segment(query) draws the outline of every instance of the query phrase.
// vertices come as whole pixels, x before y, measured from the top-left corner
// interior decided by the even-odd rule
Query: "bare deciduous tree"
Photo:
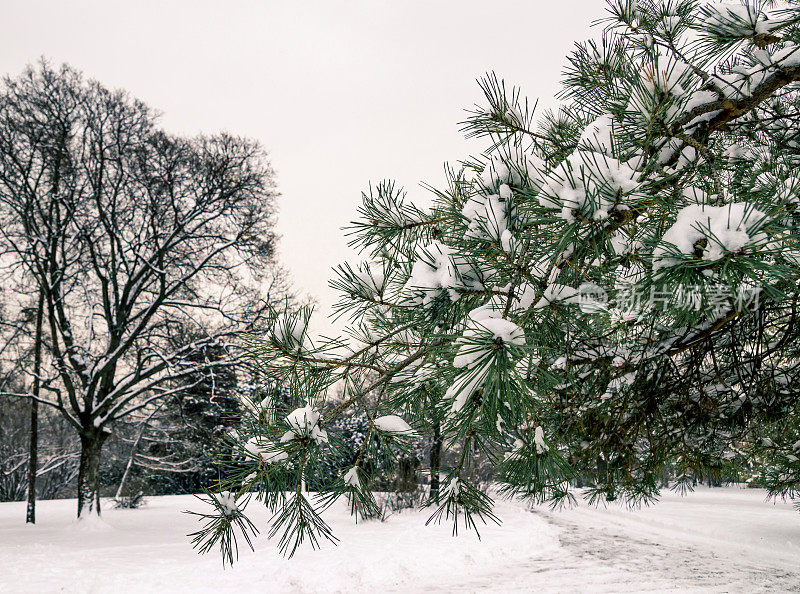
[[[20,394],[57,409],[77,431],[82,443],[78,487],[78,516],[99,511],[99,470],[101,449],[116,421],[180,389],[203,368],[233,364],[241,354],[229,347],[227,359],[211,361],[195,356],[208,345],[229,345],[234,334],[257,327],[272,300],[286,296],[282,276],[274,261],[274,175],[259,144],[226,134],[188,139],[172,136],[157,128],[154,111],[121,91],[110,91],[67,66],[55,69],[44,62],[15,79],[5,78],[0,91],[0,235],[4,250],[3,265],[37,285],[44,295],[48,373],[43,366],[40,395]],[[175,335],[187,325],[194,325],[203,338],[175,346]]]

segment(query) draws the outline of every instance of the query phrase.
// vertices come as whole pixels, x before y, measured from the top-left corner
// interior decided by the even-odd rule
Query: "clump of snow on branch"
[[[320,413],[310,406],[306,406],[301,408],[296,409],[287,415],[285,421],[290,428],[281,438],[281,442],[285,442],[293,440],[310,439],[314,441],[318,444],[324,443],[328,441],[327,432],[319,427]]]
[[[382,432],[389,434],[407,435],[411,435],[415,433],[414,431],[406,421],[397,415],[387,415],[375,419],[374,424],[375,428]]]
[[[506,146],[504,151],[495,153],[486,165],[480,175],[479,180],[483,187],[493,193],[499,193],[501,187],[510,185],[519,186],[523,181],[523,175],[535,180],[540,175],[540,171],[544,169],[544,165],[541,159],[532,153],[526,153]]]
[[[502,348],[512,345],[525,346],[525,338],[524,331],[515,323],[505,319],[494,317],[484,317],[480,319],[471,319],[458,342],[461,346],[453,362],[455,368],[471,368],[479,361],[497,352],[498,347]]]
[[[541,426],[536,426],[534,433],[534,444],[536,448],[537,454],[541,455],[545,453],[551,448],[546,444],[543,430]]]
[[[276,463],[287,459],[288,455],[285,451],[281,449],[275,444],[267,440],[252,437],[246,443],[244,448],[247,453],[254,458],[260,460],[266,464]]]
[[[578,293],[577,289],[557,283],[552,283],[546,287],[541,299],[535,303],[534,309],[538,309],[560,301],[562,302],[569,303],[576,302]]]
[[[451,412],[456,413],[465,407],[469,400],[483,385],[489,373],[490,366],[489,362],[484,362],[483,364],[469,369],[468,373],[462,373],[457,376],[453,383],[447,390],[445,394],[445,400],[452,400]]]
[[[679,265],[688,257],[698,253],[703,260],[711,262],[719,260],[727,254],[736,252],[748,246],[764,241],[767,236],[758,230],[767,217],[764,213],[743,202],[719,206],[696,204],[688,205],[679,211],[676,222],[666,231],[653,253],[653,270]]]
[[[353,466],[342,476],[343,480],[347,486],[356,489],[360,489],[361,485],[360,480],[358,474],[358,466]]]
[[[453,255],[455,251],[451,248],[437,241],[434,241],[421,250],[416,261],[413,266],[411,274],[405,285],[405,290],[410,296],[409,303],[416,305],[427,305],[438,295],[443,291],[447,292],[452,302],[458,300],[459,295],[456,289],[463,286],[458,273],[458,269]]]
[[[490,303],[471,312],[465,329],[457,341],[459,348],[452,365],[462,371],[446,391],[445,398],[453,401],[451,412],[456,414],[482,386],[488,376],[493,357],[498,355],[502,351],[506,352],[510,349],[525,346],[526,342],[524,330],[515,323],[500,317],[502,311],[498,303]]]
[[[217,494],[217,500],[224,514],[228,517],[234,516],[239,512],[239,508],[236,502],[236,498],[234,493],[229,491],[223,491]]]
[[[560,216],[568,221],[575,221],[577,215],[590,219],[601,220],[607,218],[612,210],[625,210],[629,208],[622,199],[638,187],[636,170],[629,164],[612,157],[612,121],[610,115],[603,115],[587,126],[579,142],[579,148],[569,155],[561,164],[546,175],[539,199],[541,206],[560,210]]]
[[[718,34],[722,33],[734,37],[751,37],[755,35],[771,33],[786,23],[776,12],[760,10],[756,5],[728,2],[705,6],[705,25],[709,30]]]
[[[481,239],[486,238],[501,242],[504,237],[508,239],[514,214],[512,200],[512,191],[508,185],[502,183],[497,194],[477,195],[468,199],[462,210],[461,214],[468,222],[468,228],[466,236]]]

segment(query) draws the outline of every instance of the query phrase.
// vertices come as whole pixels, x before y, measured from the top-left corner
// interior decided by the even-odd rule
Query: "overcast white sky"
[[[282,235],[280,255],[299,289],[316,297],[325,313],[336,298],[327,285],[332,266],[352,256],[340,229],[353,219],[362,191],[372,182],[391,177],[407,188],[410,197],[428,200],[420,181],[436,184],[443,180],[442,165],[482,151],[483,145],[463,141],[457,125],[468,108],[481,98],[475,79],[491,69],[545,106],[552,103],[566,55],[574,42],[590,36],[589,24],[604,14],[604,0],[455,0],[446,2],[406,0],[317,1],[85,0],[4,0],[0,31],[0,72],[14,75],[42,55],[56,62],[67,62],[110,87],[123,87],[163,113],[162,124],[170,131],[187,135],[225,130],[258,139],[269,150],[281,194],[278,231]],[[318,318],[315,328],[329,331],[328,324]]]

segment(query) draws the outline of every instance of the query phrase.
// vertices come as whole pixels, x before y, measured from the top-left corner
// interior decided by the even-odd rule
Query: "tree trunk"
[[[418,485],[416,474],[416,468],[420,462],[414,457],[404,456],[399,459],[395,482],[395,486],[394,490],[397,492],[411,492],[415,491]]]
[[[86,431],[81,434],[81,450],[78,480],[78,518],[87,517],[93,513],[100,515],[100,489],[99,472],[102,446],[109,435],[107,432],[93,430]]]
[[[441,429],[441,425],[438,420],[433,423],[433,439],[430,452],[430,492],[429,497],[431,501],[438,503],[439,499],[440,483],[439,477],[441,465],[442,442]]]
[[[26,523],[30,523],[35,524],[36,484],[36,474],[38,463],[38,402],[31,398],[30,429],[29,454],[27,496]]]
[[[40,392],[40,380],[44,299],[44,292],[40,287],[38,298],[35,333],[34,358],[34,375],[31,406],[28,478],[28,485],[26,523],[35,523],[36,485],[36,475],[38,467],[38,399]]]
[[[119,500],[121,498],[124,486],[133,464],[136,455],[136,451],[146,428],[149,422],[163,405],[163,402],[161,403],[149,414],[147,418],[140,423],[139,429],[136,437],[131,449],[131,453],[124,472],[115,495],[115,499]]]
[[[115,499],[119,500],[122,496],[123,489],[132,466],[136,453],[137,447],[143,432],[143,427],[139,432],[137,437],[131,449],[131,452],[122,477],[115,495]]]

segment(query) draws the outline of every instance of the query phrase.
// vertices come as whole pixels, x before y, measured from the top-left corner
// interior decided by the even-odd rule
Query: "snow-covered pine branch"
[[[370,419],[401,418],[418,432],[442,431],[446,447],[458,452],[457,463],[447,470],[433,517],[476,528],[478,519],[494,519],[491,501],[466,476],[476,450],[488,453],[504,491],[558,504],[571,501],[570,480],[580,475],[589,500],[649,501],[658,495],[665,467],[684,477],[752,467],[774,493],[798,494],[800,467],[794,447],[800,436],[800,410],[794,387],[800,379],[798,195],[797,168],[800,163],[800,7],[783,3],[699,4],[691,1],[612,1],[601,39],[580,45],[568,58],[558,110],[537,115],[518,90],[491,73],[481,81],[488,106],[472,111],[463,128],[467,135],[488,141],[487,153],[448,170],[447,188],[435,191],[432,207],[424,212],[409,205],[401,191],[388,181],[366,195],[354,230],[366,263],[340,266],[335,284],[344,296],[339,308],[350,315],[349,335],[364,345],[340,357],[331,353],[349,348],[341,340],[313,340],[276,330],[253,345],[260,364],[281,379],[299,400],[320,413],[315,429],[328,432],[332,419],[350,409],[364,407]],[[323,511],[301,503],[300,488],[319,459],[331,454],[330,443],[307,436],[290,440],[283,459],[252,465],[250,481],[236,473],[230,484],[242,501],[252,488],[279,511],[284,535],[298,535],[290,519]],[[318,489],[330,495],[369,499],[369,479],[355,466]],[[275,427],[254,421],[244,438],[276,435],[292,423],[280,419]],[[345,385],[347,396],[336,404],[325,401],[332,385]],[[296,486],[295,512],[274,492]],[[374,390],[382,398],[365,399]]]

